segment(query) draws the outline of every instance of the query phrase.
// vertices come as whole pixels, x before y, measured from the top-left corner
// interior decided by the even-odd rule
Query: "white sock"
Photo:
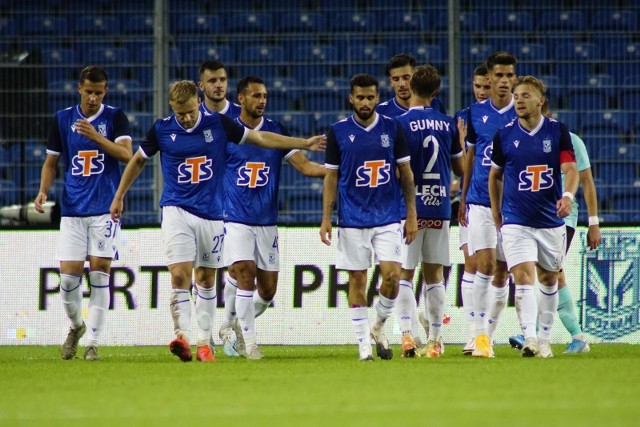
[[[225,277],[224,300],[224,318],[226,323],[231,324],[235,320],[236,316],[236,299],[237,285],[237,281],[228,274]]]
[[[378,300],[375,306],[376,312],[376,322],[380,322],[384,323],[392,314],[395,306],[395,299],[390,299],[379,293]]]
[[[428,340],[436,341],[441,335],[442,323],[444,315],[445,291],[444,281],[436,284],[427,284],[424,289],[424,296],[427,303],[428,310],[427,311],[430,327]]]
[[[87,328],[87,338],[84,344],[89,345],[97,346],[100,335],[104,327],[106,314],[110,304],[109,274],[99,271],[92,271],[89,273],[91,292],[88,310]]]
[[[190,342],[191,314],[191,302],[189,292],[188,290],[178,289],[172,289],[170,295],[170,309],[174,325],[174,332],[177,337],[181,337],[188,342]]]
[[[416,304],[413,290],[413,286],[411,282],[404,280],[399,280],[399,292],[396,301],[395,309],[399,328],[402,334],[417,334],[418,330],[413,331],[413,322],[417,321],[416,316],[416,309],[415,311]]]
[[[492,292],[490,294],[490,302],[488,314],[488,332],[490,339],[490,343],[493,343],[493,338],[508,298],[508,294],[509,288],[506,282],[504,287],[499,288],[491,285]]]
[[[515,305],[520,308],[516,310],[519,314],[519,319],[523,334],[525,338],[532,338],[536,337],[536,322],[538,313],[536,299],[533,289],[533,285],[521,285],[515,284]]]
[[[494,276],[489,276],[479,272],[475,274],[473,294],[474,314],[476,329],[476,336],[488,333],[487,320],[488,302],[488,291]]]
[[[546,286],[542,284],[539,284],[538,300],[538,321],[539,325],[538,336],[539,340],[549,340],[552,327],[554,322],[555,314],[557,311],[559,298],[557,281],[553,286]]]
[[[254,300],[254,290],[248,290],[238,289],[236,295],[236,302],[237,316],[242,332],[247,350],[256,345],[255,313]]]
[[[81,286],[82,276],[77,276],[66,274],[61,274],[60,292],[64,309],[71,322],[71,326],[74,330],[82,325],[82,314],[81,309],[83,296]]]
[[[268,301],[263,299],[259,294],[259,292],[255,292],[253,296],[253,300],[255,312],[255,316],[256,318],[263,314],[270,305],[272,301],[270,300]]]
[[[352,324],[354,328],[357,343],[365,345],[371,345],[370,336],[370,328],[368,316],[367,311],[367,307],[353,307],[355,308],[350,308],[350,312]]]
[[[195,313],[198,330],[197,331],[197,345],[199,346],[208,345],[210,340],[215,316],[216,303],[217,295],[215,286],[210,288],[205,288],[197,284],[196,285]]]
[[[468,339],[475,338],[475,324],[474,313],[473,294],[475,274],[464,272],[463,274],[461,287],[463,308],[468,327]]]

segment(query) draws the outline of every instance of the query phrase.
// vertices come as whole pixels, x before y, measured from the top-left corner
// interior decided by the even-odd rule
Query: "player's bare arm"
[[[467,134],[467,125],[465,121],[461,118],[458,118],[457,125],[458,130],[459,134],[459,142],[463,152],[466,151],[465,142],[465,141]]]
[[[579,181],[579,175],[576,163],[574,162],[563,162],[561,166],[562,171],[565,176],[565,184],[563,196],[558,200],[556,205],[557,209],[557,217],[563,218],[569,215],[571,211],[573,199],[578,187]]]
[[[458,221],[460,225],[464,226],[468,226],[467,216],[466,201],[466,197],[473,173],[473,166],[475,158],[475,146],[470,146],[466,153],[465,158],[465,162],[463,174],[463,182],[460,200],[459,202]]]
[[[328,246],[331,246],[332,233],[331,214],[332,214],[337,192],[338,171],[333,169],[327,169],[324,179],[323,194],[323,212],[322,221],[320,229],[320,237],[322,242]]]
[[[112,220],[119,221],[122,216],[124,198],[127,192],[146,164],[147,159],[138,151],[127,165],[123,173],[120,183],[110,207],[110,212]]]
[[[288,161],[297,171],[306,176],[313,177],[324,177],[326,173],[324,165],[311,161],[301,152],[299,151],[289,157]]]
[[[598,217],[597,202],[597,195],[595,185],[590,167],[579,172],[579,177],[580,185],[583,190],[583,194],[587,208],[589,218]],[[587,236],[587,246],[592,250],[597,248],[601,242],[601,235],[600,228],[598,223],[592,223],[590,220]]]
[[[293,149],[305,149],[311,151],[324,151],[326,147],[326,135],[319,135],[306,139],[290,137],[270,132],[250,130],[249,131],[247,139],[248,142],[265,148],[282,149],[288,150]]]
[[[36,211],[40,213],[44,213],[43,205],[47,200],[47,194],[56,176],[57,166],[59,157],[48,154],[43,165],[41,173],[41,181],[39,191],[34,201]]]
[[[418,228],[417,224],[416,201],[415,185],[412,170],[409,162],[398,165],[398,167],[402,191],[406,206],[406,219],[404,227],[405,244],[409,244],[415,239]]]
[[[89,139],[97,144],[112,157],[124,163],[129,162],[133,156],[132,149],[132,142],[130,138],[124,138],[115,143],[101,135],[89,121],[85,119],[79,119],[74,124],[77,133]]]
[[[503,178],[503,170],[495,167],[491,167],[488,180],[489,193],[491,202],[491,209],[494,222],[498,230],[502,227],[502,216],[501,209],[504,183]]]

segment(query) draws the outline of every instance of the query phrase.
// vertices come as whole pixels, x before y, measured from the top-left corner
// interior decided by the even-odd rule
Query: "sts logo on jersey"
[[[264,186],[269,182],[269,173],[270,167],[263,162],[247,162],[243,167],[239,168],[238,173],[237,186],[246,186],[250,188],[254,188]]]
[[[211,179],[213,175],[212,164],[212,160],[205,157],[207,156],[202,156],[198,157],[188,158],[178,166],[178,183],[183,183],[196,184]]]
[[[530,165],[518,175],[520,180],[518,188],[519,191],[529,191],[536,192],[545,189],[551,188],[553,185],[553,168],[550,168],[546,165]]]
[[[77,176],[88,176],[102,173],[104,169],[104,154],[99,152],[98,150],[85,150],[83,151],[79,151],[72,159],[72,175]]]
[[[360,166],[357,171],[356,187],[370,187],[374,188],[389,182],[390,178],[390,165],[384,160],[374,160],[372,161],[365,161],[363,166]]]

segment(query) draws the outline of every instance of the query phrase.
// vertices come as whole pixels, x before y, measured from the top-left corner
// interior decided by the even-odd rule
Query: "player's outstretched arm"
[[[47,200],[47,194],[56,176],[57,166],[59,157],[48,154],[43,165],[41,172],[41,181],[39,191],[34,201],[35,210],[40,213],[44,213],[43,205]]]
[[[406,206],[406,219],[404,227],[405,244],[409,244],[415,239],[418,229],[416,207],[416,197],[413,173],[409,162],[398,165],[398,167],[402,191]]]
[[[336,169],[328,169],[324,178],[323,195],[323,212],[322,221],[320,229],[320,240],[329,247],[331,245],[332,233],[331,214],[332,214],[337,192],[338,172]]]
[[[311,151],[324,151],[326,147],[326,135],[319,135],[306,139],[286,136],[270,132],[250,130],[247,137],[248,142],[265,148],[282,149],[288,150],[293,149],[305,149]]]
[[[503,170],[496,167],[491,167],[489,174],[488,183],[489,192],[491,204],[491,209],[494,222],[498,230],[502,227],[502,215],[501,210],[503,191]]]
[[[127,165],[123,173],[120,183],[110,207],[110,212],[112,220],[119,221],[122,216],[124,198],[127,192],[146,164],[147,159],[138,151]]]
[[[324,165],[311,161],[302,153],[302,152],[298,151],[288,158],[288,161],[297,171],[306,176],[313,177],[325,177],[326,171]]]
[[[601,236],[598,219],[597,200],[597,195],[595,185],[590,167],[579,172],[579,180],[582,187],[589,219],[589,224],[587,236],[587,246],[592,250],[597,248],[601,242]]]

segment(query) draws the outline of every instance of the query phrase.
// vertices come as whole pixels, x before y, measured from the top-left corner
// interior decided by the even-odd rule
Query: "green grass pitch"
[[[523,359],[518,352],[507,346],[496,346],[496,359],[473,359],[462,355],[460,346],[448,345],[442,359],[404,359],[399,356],[399,346],[394,346],[394,357],[392,361],[358,362],[357,346],[262,346],[265,359],[257,361],[227,358],[218,348],[217,363],[181,362],[170,354],[167,347],[104,347],[100,349],[102,360],[90,363],[80,358],[69,361],[60,360],[58,347],[19,346],[0,347],[0,426],[205,426],[504,426],[640,426],[640,345],[592,345],[591,353],[571,356],[561,354],[564,346],[554,346],[554,359]]]

